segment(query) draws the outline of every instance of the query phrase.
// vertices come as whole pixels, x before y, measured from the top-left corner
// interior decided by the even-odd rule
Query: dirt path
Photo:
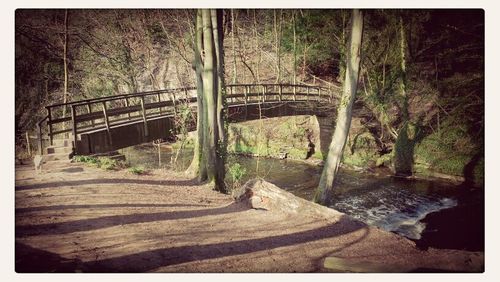
[[[340,213],[336,216],[328,217],[312,214],[297,214],[251,209],[241,203],[235,203],[230,196],[220,194],[177,173],[156,171],[149,175],[136,176],[124,171],[107,171],[62,161],[46,165],[42,173],[36,175],[32,167],[16,166],[16,272],[318,272],[331,270],[323,267],[325,257],[333,256],[359,262],[379,262],[401,266],[412,271],[482,271],[484,264],[484,253],[431,249],[424,252],[415,248],[414,243],[394,234],[361,224]]]

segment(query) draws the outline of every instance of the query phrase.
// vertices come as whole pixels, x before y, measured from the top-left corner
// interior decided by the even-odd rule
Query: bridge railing
[[[180,88],[119,95],[89,99],[66,103],[54,104],[46,107],[48,115],[38,123],[38,133],[41,141],[43,122],[47,125],[47,134],[52,145],[55,136],[62,135],[68,136],[70,132],[76,145],[77,135],[97,130],[105,130],[109,132],[112,127],[141,121],[144,125],[144,133],[148,134],[148,120],[162,117],[175,115],[179,104],[186,104],[196,108],[196,87]],[[229,106],[236,106],[260,103],[292,102],[309,101],[322,101],[326,103],[333,103],[337,98],[337,90],[324,87],[299,84],[237,84],[235,85],[226,85],[226,98]],[[40,141],[38,147],[41,154],[43,151],[43,147]]]
[[[236,85],[227,85],[226,88],[227,100],[228,104],[246,104],[272,102],[295,101],[323,101],[329,103],[335,102],[338,96],[334,90],[330,88],[317,86],[312,86],[300,84],[238,84]]]

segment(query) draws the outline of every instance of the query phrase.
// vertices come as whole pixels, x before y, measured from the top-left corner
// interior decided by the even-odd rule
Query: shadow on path
[[[294,233],[261,238],[201,245],[193,245],[151,250],[113,258],[90,262],[85,265],[85,272],[146,272],[163,266],[174,265],[188,262],[205,260],[250,253],[305,243],[339,236],[353,232],[362,228],[368,228],[365,224],[358,222],[354,222],[343,215],[339,222],[334,224],[310,230],[302,231]]]
[[[153,213],[139,213],[124,215],[118,215],[108,216],[57,223],[53,223],[34,225],[30,225],[16,226],[16,237],[20,237],[38,235],[46,235],[65,234],[75,232],[87,231],[127,224],[142,223],[158,221],[192,218],[204,216],[211,216],[244,211],[248,209],[242,205],[233,203],[227,206],[218,208],[180,211],[163,212]]]
[[[55,253],[50,252],[31,247],[23,243],[15,242],[15,271],[18,273],[37,273],[58,272],[62,273],[75,272],[83,263],[77,259],[67,259]]]
[[[36,184],[24,185],[20,185],[15,187],[15,191],[19,191],[36,189],[49,188],[57,188],[67,186],[92,185],[90,184],[136,184],[140,185],[177,186],[196,186],[200,185],[196,179],[184,180],[152,180],[142,179],[120,178],[102,178],[98,179],[74,180],[67,181],[49,182]]]
[[[15,211],[17,213],[23,213],[41,211],[61,210],[74,209],[82,209],[105,208],[128,208],[126,207],[135,208],[146,208],[150,207],[154,208],[169,207],[205,207],[208,205],[188,204],[154,204],[129,203],[125,204],[95,204],[73,205],[62,205],[44,206],[21,208],[16,208]]]

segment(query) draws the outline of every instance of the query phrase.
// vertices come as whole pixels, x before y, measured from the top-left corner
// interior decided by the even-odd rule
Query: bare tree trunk
[[[261,52],[259,45],[259,35],[257,27],[256,10],[255,8],[253,11],[253,23],[254,27],[255,47],[255,53],[259,55],[257,56],[256,69],[256,75],[257,83],[260,83],[260,64],[262,59]]]
[[[195,146],[195,153],[190,168],[190,172],[198,173],[200,181],[214,181],[215,189],[220,192],[227,193],[224,183],[225,170],[224,166],[226,137],[225,132],[226,121],[224,108],[226,108],[225,100],[224,85],[223,35],[222,10],[214,10],[204,9],[197,11],[195,54],[195,63],[197,83],[198,107],[197,129],[198,137],[198,141]],[[204,53],[204,59],[200,57]]]
[[[235,37],[235,22],[234,9],[231,9],[231,33],[232,45],[233,65],[233,79],[232,83],[235,84],[237,83],[237,66],[236,62]]]
[[[215,165],[215,187],[217,191],[225,193],[227,192],[224,184],[225,172],[225,164],[227,147],[226,128],[227,125],[225,115],[227,112],[227,106],[225,98],[224,61],[223,42],[224,38],[223,25],[222,18],[223,20],[223,10],[219,9],[212,9],[211,12],[213,35],[217,65],[217,87],[216,104],[217,132],[218,133],[216,145],[217,147]]]
[[[281,24],[282,18],[282,10],[280,10],[280,14],[279,23],[278,22],[277,13],[276,15],[276,10],[273,10],[274,14],[274,24],[275,36],[276,46],[275,50],[277,58],[276,75],[276,82],[274,83],[280,83],[281,79],[281,59],[280,55],[281,51],[281,38],[282,22]]]
[[[67,58],[68,40],[68,11],[69,10],[65,9],[64,24],[64,32],[63,53],[64,75],[63,96],[63,103],[67,103],[68,101],[68,62]],[[66,107],[63,107],[63,117],[66,117]]]
[[[303,81],[306,81],[307,79],[306,74],[307,62],[306,64],[307,56],[307,44],[308,43],[304,42],[303,60],[303,69],[302,71]]]
[[[412,175],[414,141],[409,131],[410,131],[412,126],[409,124],[408,101],[406,90],[407,85],[406,72],[406,54],[407,48],[404,24],[402,15],[400,14],[399,20],[400,42],[400,58],[401,56],[400,65],[401,71],[400,90],[400,94],[402,97],[403,102],[402,109],[402,117],[403,123],[398,133],[394,147],[394,170],[396,175],[401,176],[408,176]]]
[[[407,85],[406,62],[406,54],[407,46],[404,26],[403,19],[402,15],[400,15],[400,39],[401,71],[401,82],[400,86],[401,90],[401,94],[403,98],[403,118],[404,120],[408,120],[409,116],[408,111],[408,102],[406,90]]]
[[[296,11],[292,10],[293,29],[293,57],[294,55],[293,64],[293,84],[296,84],[296,76],[297,60],[297,56],[296,47],[297,43],[296,32],[296,27],[295,12]]]
[[[197,141],[195,144],[193,159],[188,171],[194,175],[198,175],[199,182],[207,180],[208,176],[207,173],[206,160],[203,153],[204,143],[205,114],[204,92],[203,85],[203,64],[201,54],[203,47],[203,24],[201,10],[198,10],[196,18],[196,32],[194,45],[195,55],[195,65],[197,88]]]
[[[203,67],[203,86],[204,108],[206,117],[203,130],[204,136],[203,154],[206,159],[208,179],[211,182],[215,176],[215,159],[217,128],[215,125],[216,119],[216,102],[214,98],[216,89],[215,87],[216,75],[216,64],[214,56],[214,52],[212,28],[210,10],[206,9],[202,9],[203,33],[203,44],[205,57]]]
[[[337,120],[334,132],[319,184],[314,197],[314,201],[327,206],[333,194],[333,185],[337,175],[350,127],[352,116],[352,106],[354,102],[357,89],[359,74],[359,68],[361,57],[361,50],[363,27],[363,16],[360,10],[355,9],[352,11],[351,30],[351,37],[345,79],[343,89],[343,93],[340,104],[338,109]]]

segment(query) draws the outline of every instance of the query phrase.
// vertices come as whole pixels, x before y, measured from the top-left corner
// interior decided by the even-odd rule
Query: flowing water
[[[341,169],[336,185],[336,192],[331,207],[368,224],[397,233],[415,241],[419,247],[425,248],[429,247],[463,249],[476,251],[484,250],[484,197],[482,188],[470,189],[439,180],[416,180],[396,178],[389,176]],[[247,171],[241,183],[251,178],[260,177],[300,197],[310,200],[318,183],[322,168],[308,163],[290,160],[260,159],[233,155],[228,158],[229,166],[237,162]],[[139,165],[149,168],[158,168],[158,150],[151,146],[136,146],[121,150],[131,165]],[[162,147],[161,156],[162,167],[184,170],[189,166],[192,156],[192,150],[182,150],[174,166],[170,163],[176,151]]]

